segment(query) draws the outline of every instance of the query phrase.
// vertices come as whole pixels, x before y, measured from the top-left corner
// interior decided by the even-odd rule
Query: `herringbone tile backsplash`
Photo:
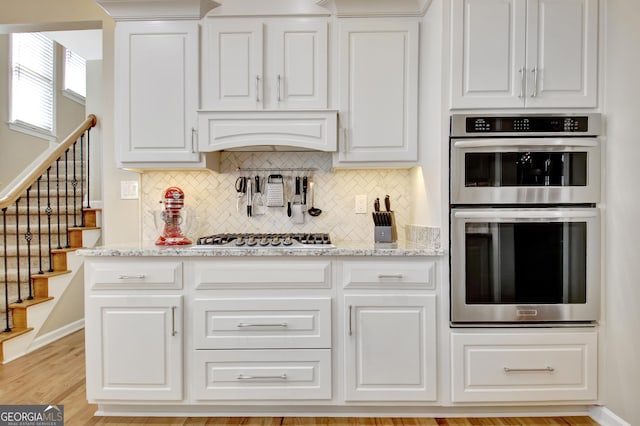
[[[397,222],[399,239],[404,237],[404,227],[410,221],[410,173],[409,169],[341,170],[331,171],[331,154],[304,152],[262,153],[222,152],[220,173],[208,171],[177,171],[145,172],[141,178],[141,200],[143,211],[142,237],[145,242],[154,242],[158,235],[158,229],[154,223],[154,212],[162,209],[161,198],[165,189],[170,186],[179,186],[185,193],[185,206],[192,219],[186,225],[185,234],[195,241],[197,237],[226,232],[329,232],[334,241],[373,241],[373,224],[371,214],[373,202],[377,196],[382,201],[385,195],[389,193]],[[294,177],[307,174],[315,186],[315,207],[323,211],[317,218],[305,215],[305,224],[294,224],[287,215],[285,207],[267,207],[265,215],[247,217],[245,204],[236,211],[237,194],[235,187],[236,177],[260,175],[264,180],[271,171],[238,171],[238,168],[309,168],[313,171],[282,171],[286,184],[285,194],[294,195]],[[367,214],[354,213],[356,194],[365,194],[367,198]]]

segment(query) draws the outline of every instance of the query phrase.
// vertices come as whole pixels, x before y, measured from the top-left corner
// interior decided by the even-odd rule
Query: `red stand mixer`
[[[164,209],[161,213],[161,217],[164,224],[163,234],[158,237],[155,243],[157,245],[185,245],[192,244],[192,241],[182,234],[181,225],[183,223],[184,215],[181,211],[184,207],[184,193],[179,187],[169,187],[164,192],[162,202],[164,205]]]

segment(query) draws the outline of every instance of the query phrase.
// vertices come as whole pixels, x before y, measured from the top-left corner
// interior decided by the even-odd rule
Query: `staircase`
[[[50,314],[78,273],[82,271],[82,258],[73,253],[77,248],[94,246],[100,239],[100,209],[92,208],[89,204],[90,160],[90,129],[96,125],[96,116],[90,115],[73,133],[49,153],[44,154],[31,168],[29,172],[18,178],[11,187],[4,191],[0,201],[1,216],[0,231],[0,253],[3,257],[0,275],[0,362],[8,362],[37,348],[42,339],[36,337]]]

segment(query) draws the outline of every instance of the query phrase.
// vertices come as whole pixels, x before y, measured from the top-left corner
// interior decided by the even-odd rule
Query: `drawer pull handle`
[[[118,275],[118,277],[119,280],[138,279],[143,279],[147,276],[144,274],[139,274],[129,275],[122,274]]]
[[[280,327],[284,328],[288,327],[288,323],[284,322],[282,323],[238,323],[237,327],[241,328],[248,327]]]
[[[552,372],[556,370],[552,367],[548,366],[544,368],[529,368],[531,369],[523,368],[514,368],[504,367],[504,371],[507,373],[514,372]]]
[[[284,374],[278,375],[271,375],[259,376],[240,374],[237,377],[238,380],[255,380],[274,379],[287,380],[287,375],[283,373]]]
[[[403,274],[379,274],[378,277],[380,279],[401,279],[403,278]]]

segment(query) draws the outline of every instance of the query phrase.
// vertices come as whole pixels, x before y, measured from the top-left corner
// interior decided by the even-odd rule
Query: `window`
[[[65,95],[66,95],[84,104],[86,93],[86,60],[71,50],[65,48],[64,79],[64,85]]]
[[[18,127],[39,133],[53,134],[54,129],[54,45],[52,41],[41,34],[35,33],[16,33],[11,35],[11,122]]]

